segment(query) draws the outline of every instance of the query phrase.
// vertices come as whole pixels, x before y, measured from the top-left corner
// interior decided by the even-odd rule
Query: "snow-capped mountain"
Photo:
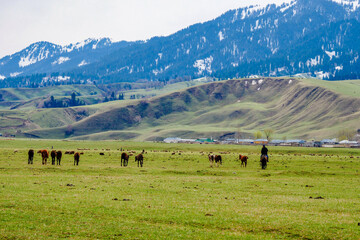
[[[295,0],[286,2],[280,5],[254,6],[228,11],[216,19],[200,24],[196,24],[166,37],[155,37],[145,42],[123,43],[118,45],[103,38],[96,46],[90,39],[87,43],[81,43],[64,47],[42,43],[41,47],[35,44],[21,52],[0,60],[0,75],[7,77],[46,72],[63,72],[76,80],[89,79],[105,83],[143,79],[166,79],[181,76],[214,76],[222,78],[237,77],[248,77],[253,75],[268,76],[277,76],[303,74],[325,79],[331,79],[360,78],[360,21],[360,0]],[[89,55],[94,56],[91,60],[84,57]]]
[[[62,46],[46,42],[39,42],[32,44],[28,47],[20,52],[5,57],[0,60],[0,74],[4,77],[12,77],[37,73],[46,73],[66,71],[70,70],[76,67],[83,66],[98,61],[105,55],[129,44],[126,42],[120,42],[114,43],[108,38],[102,38],[98,39],[88,39],[84,41],[73,44]]]

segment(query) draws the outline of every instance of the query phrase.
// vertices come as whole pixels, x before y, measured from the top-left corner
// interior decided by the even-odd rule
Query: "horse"
[[[239,156],[239,160],[241,160],[241,167],[246,167],[247,166],[247,162],[248,158],[247,156],[243,155],[240,154]]]
[[[33,162],[34,150],[32,149],[31,148],[28,152],[28,164],[33,164]]]
[[[74,155],[74,165],[78,165],[80,157],[80,155],[77,151]]]
[[[57,150],[52,150],[50,154],[52,159],[52,165],[55,165],[56,151]]]
[[[138,163],[138,168],[140,164],[141,167],[143,167],[143,156],[144,155],[140,154],[136,156],[135,157],[135,161],[139,162]]]
[[[61,165],[60,162],[61,164],[62,152],[61,151],[57,151],[56,154],[56,163],[57,165]]]
[[[209,161],[210,163],[210,167],[213,167],[213,164],[215,160],[215,155],[211,154],[208,154]]]
[[[127,167],[126,166],[128,165],[129,155],[127,153],[123,152],[121,155],[121,166]]]
[[[222,164],[222,159],[221,155],[215,155],[215,158],[214,159],[217,166],[218,166],[218,164],[219,162],[221,166]]]
[[[42,165],[46,165],[47,163],[47,159],[49,158],[49,154],[47,150],[39,150],[41,154],[42,158]]]
[[[265,170],[267,166],[268,158],[266,155],[261,155],[261,156],[260,160],[262,169]]]

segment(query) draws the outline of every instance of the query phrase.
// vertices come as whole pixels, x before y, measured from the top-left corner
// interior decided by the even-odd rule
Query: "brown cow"
[[[218,166],[218,164],[219,162],[221,166],[222,164],[222,159],[221,155],[215,155],[215,158],[214,159],[217,166]]]
[[[77,151],[74,155],[74,165],[78,165],[80,157],[80,155]]]
[[[210,167],[213,167],[213,164],[215,160],[215,155],[211,154],[208,154],[209,161],[210,163]]]
[[[46,165],[47,164],[47,160],[49,157],[49,152],[46,150],[40,150],[40,151],[42,158],[42,165]]]
[[[52,159],[52,165],[55,165],[56,154],[56,150],[52,150],[50,154]]]
[[[61,151],[57,151],[56,154],[56,161],[57,165],[61,165],[62,152]]]
[[[127,167],[126,166],[128,165],[129,155],[127,153],[123,152],[121,155],[121,166]]]
[[[33,162],[34,150],[32,149],[31,148],[28,152],[28,164],[33,164]]]
[[[138,168],[140,164],[141,167],[143,167],[143,156],[144,155],[140,154],[136,156],[135,157],[135,161],[139,162],[138,163]]]
[[[240,154],[239,156],[239,160],[241,160],[241,167],[246,167],[247,166],[247,162],[248,158],[247,156],[243,155]]]

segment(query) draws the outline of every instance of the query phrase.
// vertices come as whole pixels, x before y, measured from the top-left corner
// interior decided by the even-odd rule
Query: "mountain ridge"
[[[0,74],[4,77],[15,76],[23,76],[29,73],[58,72],[76,80],[88,80],[106,83],[133,81],[140,79],[161,80],[183,76],[199,77],[206,76],[212,76],[220,78],[249,77],[253,75],[264,76],[282,76],[306,73],[311,76],[326,79],[360,78],[359,67],[359,56],[360,48],[355,44],[359,39],[358,33],[360,26],[360,5],[358,0],[296,0],[279,5],[271,4],[264,7],[260,6],[252,6],[231,10],[212,20],[192,25],[166,37],[154,37],[146,41],[132,42],[122,42],[121,46],[105,48],[106,53],[99,51],[92,61],[87,61],[78,56],[76,64],[69,64],[74,57],[65,55],[49,61],[47,65],[39,66],[36,71],[34,65],[38,64],[31,64],[28,71],[13,68],[4,73],[4,60],[0,59]],[[30,59],[22,64],[32,63]],[[46,70],[47,67],[54,70]]]

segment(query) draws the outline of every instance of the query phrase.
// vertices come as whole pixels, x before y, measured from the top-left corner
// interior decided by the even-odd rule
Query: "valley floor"
[[[225,145],[194,145],[145,143],[114,141],[98,141],[0,140],[0,239],[357,239],[360,234],[359,220],[360,166],[360,149],[334,149],[270,147],[270,161],[267,170],[261,170],[259,164],[260,147]],[[72,150],[82,152],[79,166],[73,166],[73,156],[64,154],[61,166],[41,165],[40,155],[36,154],[33,165],[27,165],[27,152],[29,148],[42,149]],[[137,154],[145,149],[144,168],[138,168],[132,155],[127,168],[120,167],[120,155],[123,150]],[[207,154],[211,152],[223,155],[223,165],[216,167],[210,167]],[[239,153],[249,156],[248,168],[241,168],[238,160]]]

